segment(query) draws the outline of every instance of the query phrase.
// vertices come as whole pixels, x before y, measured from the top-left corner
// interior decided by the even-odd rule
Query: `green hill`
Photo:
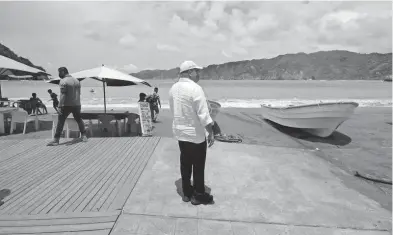
[[[364,54],[356,53],[348,51],[322,51],[308,54],[304,53],[290,54],[280,55],[274,58],[266,59],[259,59],[239,61],[215,65],[209,65],[202,70],[201,79],[222,80],[305,80],[309,79],[318,80],[374,80],[383,79],[387,76],[391,76],[392,72],[392,53],[382,54],[378,53]],[[178,77],[179,68],[173,68],[168,70],[146,70],[131,74],[134,76],[143,79],[170,79]]]

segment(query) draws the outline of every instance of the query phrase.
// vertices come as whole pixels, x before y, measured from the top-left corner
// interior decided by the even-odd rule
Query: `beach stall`
[[[104,93],[104,112],[82,112],[82,118],[90,120],[97,119],[102,124],[105,129],[110,129],[110,122],[114,120],[124,120],[128,114],[115,112],[107,113],[106,106],[106,86],[111,86],[115,87],[124,86],[141,85],[145,85],[151,87],[149,83],[141,79],[132,76],[114,69],[109,68],[103,65],[96,68],[85,70],[70,74],[75,78],[81,81],[87,78],[90,78],[102,82],[103,89]],[[48,83],[59,84],[61,78],[56,78],[48,81]],[[117,127],[119,135],[121,135],[121,129],[118,123]]]

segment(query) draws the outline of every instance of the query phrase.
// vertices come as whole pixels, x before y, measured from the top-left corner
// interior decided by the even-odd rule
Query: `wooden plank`
[[[93,182],[98,173],[98,176],[103,169],[107,168],[109,164],[113,163],[115,159],[106,156],[114,149],[118,149],[121,148],[121,141],[115,140],[113,144],[107,143],[103,144],[107,150],[96,155],[97,161],[97,166],[90,168],[89,166],[85,171],[87,174],[85,178],[78,181],[76,186],[64,200],[53,208],[52,207],[52,211],[57,212],[69,212],[73,210],[68,210],[68,208],[78,206],[81,199],[79,199],[85,191]],[[110,144],[108,148],[107,144]]]
[[[134,162],[136,157],[135,158],[135,153],[141,145],[145,146],[144,144],[126,143],[126,147],[124,155],[125,156],[123,161],[118,168],[115,168],[112,172],[108,173],[110,175],[108,179],[101,187],[100,189],[88,204],[83,209],[83,211],[94,211],[99,210],[102,204],[111,192],[112,192],[113,188],[120,187],[122,186],[117,184],[122,175],[128,170],[128,166]],[[139,140],[138,138],[138,143],[140,143]]]
[[[7,151],[2,151],[0,155],[0,163],[2,163],[10,158],[27,153],[30,150],[35,148],[36,146],[41,145],[45,143],[45,140],[32,140],[28,141],[24,141],[22,142],[23,144],[20,143],[14,146],[14,148],[10,149],[5,150]]]
[[[12,195],[13,198],[17,198],[19,193],[19,195],[27,191],[28,193],[28,188],[33,185],[33,187],[40,183],[39,179],[45,179],[47,178],[48,170],[44,163],[40,163],[40,167],[37,168],[41,170],[36,170],[35,167],[31,170],[35,171],[34,173],[30,172],[29,173],[30,169],[23,169],[22,165],[20,167],[24,174],[18,175],[17,177],[19,178],[14,179],[14,182],[8,182],[6,185],[11,188],[13,192]],[[59,164],[64,163],[64,161],[68,160],[68,159],[62,156],[56,156],[62,160],[59,162],[55,162],[54,165],[55,166],[59,167]],[[0,210],[7,206],[8,205],[2,207]],[[58,161],[58,159],[54,159],[54,161]],[[19,191],[18,193],[18,189],[20,189]]]
[[[16,227],[0,227],[0,234],[8,234],[33,233],[48,233],[53,232],[51,233],[60,232],[80,232],[85,231],[100,230],[104,230],[111,229],[115,223],[111,222],[107,223],[86,224],[72,225],[68,225],[46,226],[38,226]]]
[[[109,235],[111,229],[105,229],[103,230],[86,231],[70,232],[64,232],[56,233],[58,232],[52,233],[45,233],[45,235]],[[17,233],[19,235],[32,235],[32,233]],[[42,235],[42,233],[33,233],[34,234],[38,234]],[[9,235],[8,233],[7,235]]]
[[[160,137],[152,137],[153,143],[152,148],[145,150],[150,150],[147,155],[143,155],[145,157],[140,159],[144,160],[137,170],[132,172],[124,178],[125,183],[124,181],[123,187],[119,187],[117,191],[114,195],[115,196],[113,199],[107,200],[106,204],[103,205],[102,209],[105,210],[114,210],[123,208],[124,205],[127,199],[131,193],[149,160],[154,152],[154,151],[160,140]]]
[[[68,177],[69,183],[65,184],[64,187],[60,188],[57,193],[52,194],[46,201],[48,203],[42,203],[41,206],[30,212],[32,214],[40,213],[42,210],[47,211],[51,210],[56,211],[60,207],[64,205],[71,197],[73,195],[82,187],[81,183],[85,182],[87,178],[90,173],[90,169],[100,167],[98,166],[103,165],[101,161],[97,161],[94,163],[88,163],[88,166],[84,169],[82,171],[76,178],[75,180],[73,179],[69,179]],[[135,142],[134,138],[131,142]],[[105,144],[101,145],[105,147],[106,149]],[[105,161],[105,158],[103,158],[103,161]],[[58,205],[57,209],[56,205]]]
[[[123,169],[121,173],[122,174],[118,174],[116,180],[115,178],[115,182],[117,182],[115,186],[111,185],[111,186],[103,196],[101,197],[99,202],[97,203],[98,205],[99,210],[106,210],[107,208],[103,209],[103,206],[114,198],[119,190],[124,186],[123,183],[123,179],[127,177],[130,173],[131,172],[136,171],[134,170],[138,168],[138,162],[140,154],[146,149],[150,147],[149,139],[146,140],[140,148],[136,149],[132,152],[134,156]],[[144,137],[143,137],[139,139],[144,139]]]
[[[26,195],[24,199],[22,199],[18,206],[20,208],[11,212],[15,213],[19,213],[24,211],[28,211],[31,206],[37,207],[45,201],[46,197],[50,196],[53,192],[57,192],[56,187],[65,183],[70,177],[78,175],[78,170],[84,167],[83,163],[92,159],[95,157],[89,154],[92,150],[91,146],[85,146],[88,150],[82,156],[71,152],[74,156],[73,161],[69,162],[66,166],[58,165],[61,169],[60,171],[54,172],[47,177],[42,183],[33,189],[29,191],[28,195]],[[85,155],[89,156],[90,155],[90,159]],[[102,149],[105,147],[101,145]]]
[[[117,219],[117,214],[116,216],[104,217],[79,218],[56,219],[50,219],[30,220],[4,221],[0,221],[0,227],[16,227],[37,226],[47,226],[68,225],[90,224],[99,223],[107,223],[112,222],[114,223]]]
[[[12,148],[8,148],[1,152],[0,155],[0,160],[1,166],[0,164],[1,173],[3,173],[3,170],[8,169],[4,166],[7,164],[11,164],[11,162],[19,161],[17,159],[23,156],[26,157],[29,157],[25,154],[35,149],[35,147],[40,145],[41,140],[24,140],[26,141],[22,141],[17,144],[15,144]]]
[[[103,217],[118,216],[120,213],[120,211],[112,211],[108,212],[82,212],[62,213],[48,214],[30,215],[6,215],[0,216],[0,221],[9,221],[28,220],[40,220],[57,219],[82,218],[86,218]]]
[[[103,195],[98,203],[99,207],[98,206],[99,210],[105,210],[109,208],[103,208],[104,205],[109,203],[115,197],[116,197],[117,192],[123,187],[124,187],[124,181],[123,179],[127,177],[128,174],[129,176],[129,172],[133,172],[138,166],[138,162],[140,153],[144,151],[147,147],[151,147],[149,145],[149,141],[148,141],[143,144],[143,147],[134,150],[132,154],[137,155],[137,157],[133,157],[133,161],[129,161],[129,162],[124,169],[122,173],[117,176],[116,183],[117,181],[116,187],[110,187],[105,195]],[[143,139],[143,137],[139,139]]]
[[[49,170],[52,166],[56,166],[59,164],[58,161],[69,160],[61,152],[54,150],[56,151],[49,151],[44,147],[40,147],[42,148],[37,148],[37,152],[32,153],[34,154],[29,154],[30,158],[23,160],[25,161],[13,167],[10,166],[8,174],[1,177],[5,178],[1,184],[4,185],[11,185],[13,186],[18,185],[22,186],[24,182],[25,183],[31,182],[31,179],[36,179],[35,176],[39,176],[49,168]],[[68,156],[71,152],[70,150]]]
[[[93,175],[92,180],[88,186],[84,191],[82,195],[76,200],[74,204],[67,208],[66,212],[69,211],[83,211],[83,209],[95,194],[101,184],[100,182],[105,181],[106,178],[109,177],[108,175],[111,171],[116,169],[121,163],[122,161],[122,157],[124,160],[123,150],[127,148],[123,141],[122,151],[121,151],[117,152],[117,154],[111,156],[113,162],[107,167],[104,170],[101,174],[97,174]]]
[[[66,157],[68,156],[54,155],[57,157],[53,158],[53,162],[51,161],[46,161],[48,159],[45,159],[45,153],[43,153],[44,157],[41,161],[37,161],[40,166],[38,171],[34,168],[38,168],[36,166],[32,169],[27,168],[27,169],[22,167],[24,166],[19,166],[19,167],[24,174],[19,175],[15,182],[9,182],[13,184],[13,185],[18,184],[22,186],[23,186],[23,183],[28,183],[33,180],[37,183],[37,178],[33,176],[36,176],[34,175],[42,176],[42,174],[48,171],[48,166],[49,165],[45,165],[45,161],[48,164],[49,163],[53,163],[53,166],[57,166],[60,164],[64,164],[64,162],[62,162],[68,160]],[[69,152],[67,155],[72,156],[73,152]],[[53,157],[49,151],[44,151],[50,153],[46,153]],[[35,174],[28,171],[32,170],[35,171]],[[64,160],[60,162],[55,162],[59,160]],[[33,165],[35,164],[31,164],[29,165]],[[22,181],[19,179],[23,179]]]
[[[56,147],[54,148],[44,147],[44,149],[34,155],[30,154],[30,159],[25,161],[24,163],[18,164],[13,168],[11,168],[11,172],[14,178],[23,178],[27,175],[31,176],[38,172],[37,169],[41,169],[41,171],[46,171],[46,169],[50,168],[59,164],[57,161],[67,159],[67,161],[70,156],[75,158],[79,157],[75,154],[81,154],[89,150],[91,146],[83,144],[79,145],[76,144],[71,146],[62,148]],[[28,174],[27,171],[31,171]],[[38,173],[41,175],[41,172]],[[19,174],[15,173],[18,172]]]
[[[2,151],[6,151],[8,148],[12,148],[15,145],[24,140],[12,139],[14,140],[5,139],[1,139],[0,142],[0,156]]]
[[[37,214],[42,212],[46,213],[50,211],[62,200],[68,195],[72,195],[73,186],[74,187],[78,185],[74,183],[85,178],[84,177],[89,173],[89,169],[96,167],[98,163],[97,156],[91,153],[93,150],[92,148],[91,151],[87,152],[86,154],[81,156],[82,162],[78,162],[77,165],[72,174],[67,177],[67,182],[57,182],[56,185],[52,185],[53,190],[49,193],[38,203],[27,211],[30,214]],[[94,151],[105,153],[106,148],[106,143],[110,144],[116,140],[111,140],[110,142],[106,141],[102,142],[99,146],[95,148]]]
[[[41,195],[33,195],[37,192],[44,195],[47,193],[48,189],[47,185],[44,183],[50,182],[54,180],[59,180],[59,176],[62,179],[69,175],[70,171],[78,164],[78,160],[82,156],[75,155],[75,151],[70,151],[64,156],[57,156],[61,160],[54,163],[54,167],[47,169],[44,166],[42,172],[39,177],[35,178],[33,182],[27,187],[25,187],[23,191],[27,191],[21,196],[12,198],[14,199],[7,202],[14,202],[20,208],[24,201],[28,199],[29,196],[33,196],[38,199],[39,199]],[[81,145],[87,150],[92,147],[85,145]],[[4,210],[4,204],[1,209]],[[66,167],[63,166],[66,165]],[[29,189],[32,188],[32,190]]]
[[[40,161],[44,161],[47,164],[49,160],[53,159],[65,152],[69,152],[72,148],[73,149],[80,147],[81,146],[74,145],[70,146],[61,146],[55,147],[41,146],[38,148],[34,149],[27,153],[22,156],[18,156],[17,158],[14,158],[12,162],[5,163],[1,164],[7,169],[1,169],[2,174],[3,178],[5,174],[13,173],[10,175],[14,176],[21,172],[25,175],[25,170],[31,168],[37,164],[40,164],[40,168],[43,168]],[[36,172],[35,168],[34,169]]]

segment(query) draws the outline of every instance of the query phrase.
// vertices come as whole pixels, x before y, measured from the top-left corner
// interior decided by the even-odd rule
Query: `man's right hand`
[[[207,139],[208,143],[208,147],[211,147],[214,143],[214,135],[213,128],[212,128],[214,124],[214,122],[210,123],[205,127],[207,132],[208,132],[208,137]]]
[[[211,147],[214,143],[215,139],[214,138],[213,132],[210,132],[208,135],[208,147]]]

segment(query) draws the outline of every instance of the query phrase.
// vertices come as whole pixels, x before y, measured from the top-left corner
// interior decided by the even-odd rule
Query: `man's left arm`
[[[158,94],[157,97],[158,95],[157,100],[160,107],[161,108],[160,96]]]
[[[60,94],[61,92],[59,103],[59,107],[65,106],[64,105],[65,101],[65,97],[67,94],[66,85],[64,81],[62,80],[61,80],[59,85],[60,87]]]
[[[208,107],[206,98],[204,93],[202,89],[200,88],[199,88],[195,90],[195,91],[193,99],[194,101],[194,107],[197,115],[200,121],[200,122],[204,127],[213,122],[212,118],[210,116],[209,109]]]

